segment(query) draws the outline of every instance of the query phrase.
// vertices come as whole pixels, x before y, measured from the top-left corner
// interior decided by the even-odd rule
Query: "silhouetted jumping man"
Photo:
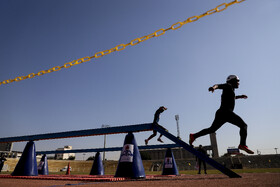
[[[159,125],[158,123],[160,118],[160,114],[166,110],[168,109],[163,106],[162,106],[160,107],[159,108],[155,113],[154,116],[153,124],[155,125]],[[145,145],[147,145],[149,141],[150,140],[157,135],[157,131],[155,130],[153,130],[153,134],[147,139],[145,139]],[[157,140],[162,143],[163,143],[162,139],[161,141],[162,133]]]
[[[247,95],[243,95],[235,96],[235,91],[239,86],[239,78],[235,75],[229,75],[225,84],[217,84],[209,88],[209,91],[214,92],[214,90],[218,89],[222,89],[223,91],[221,98],[221,106],[216,112],[215,118],[211,126],[211,127],[201,130],[201,131],[194,134],[190,134],[189,137],[189,144],[192,145],[192,144],[196,138],[212,133],[216,132],[224,123],[228,122],[233,124],[239,127],[240,129],[240,144],[238,148],[245,151],[250,154],[254,154],[255,153],[246,146],[247,130],[247,125],[242,119],[242,118],[237,115],[233,112],[235,104],[235,99],[247,99]]]

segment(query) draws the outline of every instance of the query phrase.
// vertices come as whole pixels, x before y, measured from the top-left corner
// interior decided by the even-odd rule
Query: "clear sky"
[[[211,125],[214,115],[220,104],[220,89],[213,93],[208,92],[208,87],[218,83],[224,83],[228,75],[235,74],[240,77],[240,87],[235,94],[247,94],[248,100],[237,100],[235,111],[248,125],[247,145],[256,152],[260,150],[262,154],[275,154],[275,148],[280,148],[279,123],[280,119],[279,50],[280,41],[279,0],[248,0],[242,3],[233,5],[223,12],[204,17],[196,22],[187,24],[175,31],[169,31],[157,38],[153,38],[140,44],[70,68],[38,77],[0,86],[0,137],[6,137],[97,128],[104,124],[112,126],[132,125],[152,122],[154,113],[162,104],[169,109],[162,114],[159,123],[165,127],[173,134],[177,134],[175,115],[179,114],[180,133],[183,140],[187,142],[189,133],[198,131]],[[134,39],[151,33],[161,28],[167,28],[179,21],[183,21],[192,16],[201,14],[229,0],[146,0],[142,1],[130,0],[52,0],[45,1],[30,0],[0,0],[0,81],[14,78],[58,66],[85,56],[92,56],[96,52],[112,48],[122,43],[127,43]],[[103,147],[103,136],[43,141],[36,142],[37,151],[53,150],[66,145],[72,145],[74,149]],[[228,147],[237,147],[239,143],[239,128],[228,123],[217,131],[219,154],[223,155]],[[122,146],[125,134],[107,135],[107,147]],[[152,132],[135,133],[137,145],[144,145],[144,141]],[[194,145],[210,145],[209,135],[196,140]],[[22,151],[26,143],[14,143],[14,150]],[[110,153],[108,159],[118,159],[119,155]],[[155,137],[149,144],[158,144]],[[167,139],[163,138],[165,143],[173,143]]]

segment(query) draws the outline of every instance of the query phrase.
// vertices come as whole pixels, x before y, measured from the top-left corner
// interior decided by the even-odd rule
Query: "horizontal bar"
[[[34,141],[52,139],[71,138],[76,137],[93,136],[111,134],[125,133],[132,132],[148,131],[152,130],[152,123],[147,123],[145,124],[131,125],[123,126],[111,127],[94,129],[90,129],[73,131],[61,132],[32,135],[20,136],[12,137],[0,138],[0,143],[13,142]]]
[[[36,153],[37,155],[44,154],[53,154],[70,153],[80,153],[97,152],[102,152],[121,151],[122,149],[122,147],[111,147],[109,148],[100,148],[88,149],[64,150],[45,151],[37,151]],[[139,151],[140,150],[155,149],[168,148],[182,147],[176,144],[162,144],[160,145],[156,145],[138,146]]]

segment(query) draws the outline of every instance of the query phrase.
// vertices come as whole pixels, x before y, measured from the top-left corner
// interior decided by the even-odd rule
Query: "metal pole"
[[[85,155],[87,154],[83,153],[83,162],[85,157]]]
[[[106,135],[104,135],[104,150],[106,147]],[[105,161],[105,150],[103,153],[103,165]]]
[[[175,118],[177,126],[177,138],[180,138],[180,134],[179,125],[179,115],[175,115]],[[182,148],[181,147],[179,148],[180,152],[181,159],[183,159]]]
[[[104,136],[104,150],[106,147],[106,133]],[[103,164],[105,164],[105,150],[103,153]],[[104,125],[103,123],[102,128],[106,128],[111,126],[108,125]]]
[[[177,124],[177,137],[180,138],[180,134],[179,125],[179,115],[175,115],[175,119]]]

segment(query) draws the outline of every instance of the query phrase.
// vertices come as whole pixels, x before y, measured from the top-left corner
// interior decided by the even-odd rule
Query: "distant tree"
[[[142,160],[151,160],[151,157],[149,153],[145,152],[140,152],[140,153]]]
[[[69,156],[68,160],[75,160],[75,156]]]
[[[55,157],[54,156],[50,156],[46,158],[49,160],[55,160]]]
[[[87,158],[87,161],[92,160],[96,159],[95,158],[95,156],[91,156]]]

